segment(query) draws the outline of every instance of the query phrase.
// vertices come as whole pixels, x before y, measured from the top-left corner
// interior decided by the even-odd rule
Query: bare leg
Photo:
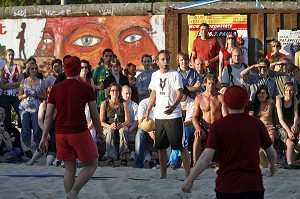
[[[98,166],[98,158],[95,159],[89,162],[84,163],[84,167],[82,169],[79,173],[76,179],[75,183],[73,183],[73,187],[71,189],[67,194],[67,198],[70,199],[78,199],[78,196],[79,192],[82,188],[90,179],[96,170]],[[75,170],[76,172],[76,164],[74,160]],[[74,176],[75,178],[75,173]]]
[[[158,150],[159,162],[160,163],[161,177],[159,178],[163,179],[166,179],[167,177],[167,151],[166,149],[160,149],[162,150]]]
[[[46,162],[46,167],[50,166],[53,162],[55,157],[52,155],[47,155]]]
[[[44,153],[42,152],[38,152],[36,149],[32,157],[29,162],[25,163],[26,165],[31,166],[33,165],[35,161],[42,157]]]
[[[181,156],[184,166],[186,173],[186,177],[188,177],[190,173],[190,163],[189,156],[188,152],[187,147],[185,147],[179,151],[181,151]]]
[[[290,164],[292,164],[294,162],[293,155],[294,149],[294,145],[293,141],[292,141],[289,139],[287,139],[286,142],[287,149],[286,152],[287,163]]]
[[[195,165],[200,156],[201,152],[201,138],[199,137],[200,138],[195,138],[193,144],[193,165]]]
[[[76,171],[76,162],[75,160],[73,161],[64,161],[65,170],[64,177],[64,181],[65,193],[68,194],[71,190],[74,185],[75,181]]]

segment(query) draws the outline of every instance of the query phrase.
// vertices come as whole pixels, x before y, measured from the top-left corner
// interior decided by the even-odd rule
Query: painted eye
[[[93,46],[97,44],[101,41],[99,38],[92,36],[83,36],[77,39],[77,40],[73,42],[74,45],[81,46]]]
[[[141,35],[137,34],[132,34],[128,35],[128,36],[124,38],[124,42],[131,43],[139,41],[142,37]]]
[[[54,41],[51,39],[47,38],[42,41],[47,44],[50,44]]]

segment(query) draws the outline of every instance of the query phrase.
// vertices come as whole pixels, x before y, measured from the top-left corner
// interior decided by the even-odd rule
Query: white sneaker
[[[148,151],[145,156],[144,162],[148,162],[151,161],[152,158],[150,153]]]
[[[133,162],[134,160],[135,162],[135,152],[133,151],[132,150],[129,161]]]

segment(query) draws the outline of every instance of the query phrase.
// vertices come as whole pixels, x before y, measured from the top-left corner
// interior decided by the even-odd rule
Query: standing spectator
[[[270,63],[266,58],[260,58],[257,62],[257,64],[255,64],[243,70],[240,74],[242,76],[246,83],[250,85],[251,93],[250,98],[252,102],[259,85],[265,85],[267,86],[269,95],[267,96],[271,99],[275,100],[275,97],[279,94],[277,88],[276,82],[273,78],[269,77]],[[250,73],[252,72],[250,71],[254,69],[258,69],[259,73],[259,74]]]
[[[147,54],[144,54],[142,57],[142,64],[144,68],[144,71],[140,73],[137,77],[136,86],[138,90],[139,97],[139,101],[141,101],[146,98],[149,98],[150,96],[149,91],[149,87],[148,89],[151,80],[152,74],[155,70],[151,68],[151,56]]]
[[[227,65],[226,69],[225,67],[222,73],[222,77],[221,84],[230,87],[228,86],[237,85],[244,85],[244,81],[241,75],[240,74],[247,66],[246,64],[242,63],[242,57],[241,50],[238,48],[234,48],[232,51],[232,64]]]
[[[259,166],[259,162],[258,153],[261,147],[265,150],[269,160],[270,160],[270,176],[274,175],[276,168],[276,153],[272,145],[272,142],[263,123],[256,118],[244,113],[245,106],[248,100],[248,95],[244,89],[239,86],[232,86],[225,91],[224,98],[225,103],[229,110],[229,115],[214,122],[210,127],[208,139],[206,143],[206,147],[188,178],[184,182],[182,186],[182,191],[186,192],[190,192],[194,181],[204,170],[208,168],[216,150],[218,149],[220,153],[219,168],[217,172],[216,187],[215,189],[217,198],[247,198],[264,199],[264,191],[262,175]]]
[[[94,82],[92,78],[92,72],[90,63],[86,60],[81,60],[81,69],[78,80],[83,82],[89,85],[94,89]]]
[[[33,129],[34,141],[37,147],[40,142],[38,132],[39,131],[38,120],[38,110],[40,105],[43,100],[46,100],[47,94],[44,81],[37,78],[38,68],[34,62],[30,62],[27,66],[26,71],[29,77],[21,81],[19,91],[19,95],[18,97],[21,102],[19,108],[21,118],[22,128],[22,140],[26,146],[31,146],[31,131],[30,124]]]
[[[177,56],[178,69],[177,69],[182,78],[183,84],[183,86],[187,88],[189,91],[189,96],[193,99],[195,99],[196,95],[196,92],[198,92],[202,91],[201,84],[203,81],[200,77],[196,70],[193,70],[195,69],[189,67],[188,60],[188,55],[185,53],[180,52]]]
[[[79,192],[86,183],[87,183],[94,173],[98,166],[98,154],[96,146],[87,127],[84,111],[84,109],[87,102],[89,105],[92,119],[98,134],[97,136],[100,142],[104,139],[101,126],[99,121],[99,117],[96,108],[96,97],[93,89],[88,85],[78,81],[78,76],[81,69],[80,58],[73,56],[64,61],[64,69],[67,79],[64,81],[53,87],[49,95],[46,114],[44,123],[43,134],[40,144],[40,149],[45,152],[48,146],[48,133],[50,129],[55,109],[57,110],[56,119],[56,137],[57,159],[64,161],[65,170],[64,179],[64,183],[66,198],[78,198]],[[84,166],[76,178],[76,160],[77,158],[82,161]]]
[[[51,63],[52,74],[46,78],[45,83],[45,87],[48,88],[49,86],[53,86],[55,82],[57,77],[62,73],[62,61],[59,59],[54,59]]]
[[[219,54],[220,46],[216,38],[214,37],[209,37],[208,32],[209,34],[209,25],[205,23],[201,23],[200,26],[199,37],[196,38],[193,43],[191,61],[192,65],[194,65],[194,62],[196,58],[202,58],[204,61],[205,65],[205,69],[206,71],[208,67],[210,71],[210,72],[217,77],[218,69],[217,64],[219,60]]]
[[[220,82],[222,77],[221,77],[223,69],[224,68],[229,64],[232,64],[231,55],[231,53],[233,49],[236,45],[236,39],[235,35],[231,32],[227,34],[225,43],[225,47],[223,47],[220,49],[219,56],[219,66],[218,79]]]
[[[125,70],[124,68],[124,75],[128,78],[129,84],[130,87],[132,92],[131,95],[131,100],[132,100],[137,103],[139,103],[139,98],[138,91],[136,86],[136,82],[137,80],[135,76],[136,74],[136,65],[132,64],[133,63],[129,63],[126,66]]]
[[[110,64],[111,70],[111,75],[110,75],[104,79],[103,86],[104,84],[104,89],[108,88],[108,86],[115,82],[123,86],[124,85],[129,85],[129,83],[128,78],[121,73],[121,67],[120,62],[117,58],[113,58],[111,61],[111,66]]]
[[[120,97],[121,99],[121,94],[120,89],[121,89],[117,83],[113,82],[112,84],[107,87],[106,92],[107,99],[102,102],[100,110],[100,122],[104,129],[104,134],[106,138],[106,152],[104,156],[103,155],[103,160],[109,160],[107,164],[109,166],[114,167],[114,160],[117,160],[118,156],[115,147],[115,141],[116,133],[119,133],[120,144],[119,145],[119,154],[121,158],[121,162],[120,166],[127,166],[127,160],[129,155],[128,140],[128,132],[129,130],[127,126],[129,124],[130,120],[128,105],[126,102],[121,102]]]
[[[27,67],[30,62],[34,62],[36,65],[37,63],[36,59],[32,56],[30,56],[27,61],[25,65],[25,68],[27,68]],[[38,71],[37,76],[39,79],[43,80],[43,74]],[[29,74],[25,71],[24,76],[23,74],[24,78],[25,79],[31,75]]]
[[[294,153],[295,149],[299,154],[299,138],[298,115],[298,101],[295,96],[295,91],[294,84],[288,81],[284,86],[284,96],[276,99],[276,103],[277,111],[279,122],[281,126],[281,129],[279,129],[279,134],[280,138],[285,144],[287,148],[286,153],[286,158],[288,164],[286,168],[289,169],[300,169],[300,166],[294,164],[296,154]]]
[[[190,162],[188,156],[187,143],[183,129],[182,113],[181,110],[180,101],[182,97],[182,90],[183,88],[182,79],[177,71],[170,69],[169,65],[170,57],[168,51],[163,50],[158,53],[158,59],[157,63],[161,69],[153,73],[149,88],[152,92],[151,91],[150,97],[149,104],[146,112],[144,118],[148,119],[153,106],[155,105],[155,146],[158,150],[158,153],[160,165],[161,177],[162,179],[167,178],[167,149],[171,144],[171,148],[175,150],[180,150],[182,155],[182,159],[186,172],[186,176],[188,176],[190,172]]]
[[[101,61],[102,59],[103,63],[102,65],[100,60],[99,65],[100,66],[95,67],[93,71],[93,75],[92,77],[95,85],[94,86],[95,89],[97,93],[97,102],[98,112],[100,109],[101,104],[105,99],[104,85],[103,83],[106,77],[108,77],[110,74],[110,63],[113,58],[113,51],[110,49],[108,48],[103,51]]]
[[[279,52],[279,50],[280,50],[282,46],[280,42],[276,40],[272,40],[274,41],[270,42],[270,44],[272,48],[272,52],[267,54],[266,57],[270,62],[271,56],[278,54],[282,57],[284,57],[282,58],[286,57],[286,55],[282,53]]]
[[[18,122],[19,126],[21,125],[20,118],[19,110],[19,106],[20,102],[18,98],[20,84],[23,79],[23,73],[22,68],[21,66],[14,63],[14,58],[15,52],[11,49],[7,49],[6,52],[6,59],[7,63],[6,64],[0,71],[0,87],[2,91],[0,98],[0,106],[4,108],[7,118],[8,121],[11,121],[11,107],[13,107],[18,116],[19,120]]]

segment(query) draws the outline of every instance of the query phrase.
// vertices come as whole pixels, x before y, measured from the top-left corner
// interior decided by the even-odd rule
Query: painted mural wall
[[[25,60],[32,55],[41,61],[50,59],[55,57],[61,59],[66,55],[75,55],[90,62],[93,67],[97,66],[100,59],[105,48],[111,48],[119,59],[123,68],[129,62],[139,66],[141,65],[141,58],[143,54],[155,54],[160,50],[165,49],[164,19],[164,15],[157,15],[153,16],[112,16],[90,17],[68,17],[46,18],[37,18],[31,19],[27,18],[19,19],[8,19],[0,20],[0,52],[3,56],[5,49],[12,48],[15,52],[15,58],[21,60]]]

